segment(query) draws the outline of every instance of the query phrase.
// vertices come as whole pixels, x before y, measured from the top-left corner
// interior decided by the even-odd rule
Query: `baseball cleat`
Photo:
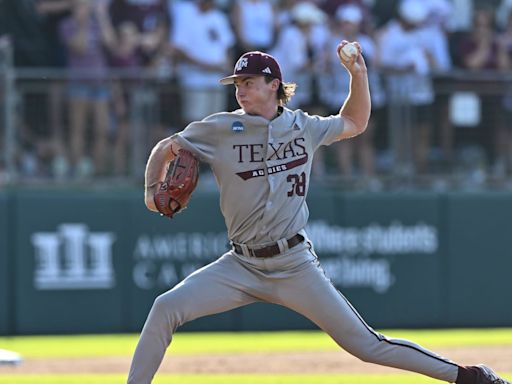
[[[490,368],[484,365],[480,364],[473,367],[478,371],[477,381],[475,382],[478,384],[512,384],[508,381],[500,377]]]

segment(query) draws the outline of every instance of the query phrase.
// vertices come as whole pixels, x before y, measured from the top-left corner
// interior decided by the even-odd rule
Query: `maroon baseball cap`
[[[220,83],[224,85],[233,84],[235,78],[245,76],[258,76],[263,75],[278,79],[282,81],[281,69],[276,59],[271,55],[258,51],[246,52],[241,56],[235,65],[233,75],[221,79]]]

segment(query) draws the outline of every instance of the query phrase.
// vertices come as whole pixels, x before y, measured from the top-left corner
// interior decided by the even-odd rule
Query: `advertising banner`
[[[224,221],[220,211],[217,193],[196,191],[189,207],[172,220],[147,211],[140,191],[94,191],[58,190],[34,191],[21,190],[0,197],[0,334],[139,332],[155,299],[194,271],[215,260],[229,249]],[[310,218],[307,230],[324,271],[339,291],[347,297],[370,325],[377,328],[396,327],[496,326],[512,324],[512,311],[507,303],[512,302],[512,293],[506,283],[512,267],[508,214],[512,209],[512,197],[507,194],[431,194],[425,193],[391,194],[362,194],[315,190],[308,197]],[[308,329],[315,327],[309,320],[281,306],[259,303],[224,313],[195,320],[182,326],[183,330],[241,330]]]
[[[0,193],[0,335],[6,335],[9,331],[9,321],[12,309],[10,299],[13,293],[10,288],[10,271],[11,271],[9,263],[10,259],[9,248],[8,224],[10,219],[8,208],[8,198],[6,194]]]
[[[123,329],[123,302],[124,278],[120,273],[123,264],[127,263],[120,247],[120,240],[123,236],[127,219],[126,208],[130,196],[110,196],[105,193],[52,191],[43,193],[39,191],[25,191],[15,194],[17,212],[16,229],[16,314],[17,332],[25,334],[35,333],[102,332]]]
[[[512,290],[509,285],[512,271],[512,228],[511,224],[512,198],[510,193],[472,194],[451,194],[446,197],[446,226],[445,231],[449,234],[450,240],[445,256],[450,277],[447,281],[446,298],[446,316],[445,325],[475,327],[483,325],[490,326],[510,326],[512,322]]]
[[[353,194],[337,197],[335,205],[339,214],[335,221],[312,218],[309,223],[308,230],[313,240],[323,268],[334,284],[352,303],[370,324],[380,327],[420,327],[437,325],[441,316],[441,306],[443,276],[442,263],[442,240],[439,230],[441,221],[437,197],[432,194],[415,194],[406,195],[388,194]]]
[[[214,193],[203,193],[196,191],[189,207],[172,219],[167,219],[149,211],[135,200],[129,206],[129,212],[133,219],[133,224],[127,231],[125,250],[126,274],[129,278],[127,317],[130,330],[140,330],[154,301],[158,295],[170,289],[191,273],[216,259],[228,250],[228,241],[223,218],[220,212],[218,195]],[[237,317],[235,313],[230,312],[221,315],[211,316],[206,319],[199,319],[184,326],[185,329],[219,330],[229,330],[234,328]]]

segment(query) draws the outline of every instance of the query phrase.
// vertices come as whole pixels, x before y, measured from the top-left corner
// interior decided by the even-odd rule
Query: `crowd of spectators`
[[[42,174],[65,178],[81,178],[130,174],[129,159],[134,146],[131,103],[134,73],[154,73],[175,91],[160,91],[158,99],[160,117],[158,123],[147,127],[148,149],[161,138],[183,128],[189,121],[201,119],[210,113],[237,108],[231,91],[217,81],[230,72],[237,57],[248,50],[262,50],[273,54],[281,64],[285,80],[297,83],[299,89],[288,106],[323,115],[337,113],[348,91],[349,76],[340,65],[334,48],[343,39],[360,42],[368,65],[373,111],[367,133],[317,153],[313,173],[319,178],[334,174],[374,181],[379,174],[393,172],[401,174],[429,175],[436,171],[435,162],[454,165],[458,140],[457,121],[448,117],[467,105],[482,109],[477,121],[466,123],[478,126],[473,142],[483,147],[489,171],[504,176],[512,174],[512,132],[506,121],[512,114],[512,88],[476,95],[476,104],[466,104],[473,94],[466,92],[455,100],[435,90],[435,80],[455,70],[509,72],[512,66],[512,0],[31,0],[2,2],[5,27],[0,27],[0,35],[7,33],[14,45],[14,66],[67,69],[66,84],[55,82],[49,85],[45,101],[48,119],[42,128],[40,119],[27,117],[19,123],[22,145],[18,161],[23,172],[34,175]],[[113,71],[130,75],[130,83],[121,76],[112,76]],[[41,106],[37,99],[28,102]]]

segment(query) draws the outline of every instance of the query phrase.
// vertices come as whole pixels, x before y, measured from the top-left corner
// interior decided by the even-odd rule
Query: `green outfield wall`
[[[10,276],[10,272],[12,269],[9,263],[12,259],[9,250],[10,240],[9,242],[8,224],[9,216],[8,209],[7,196],[4,194],[0,194],[0,334],[7,334],[10,330],[9,322],[10,318],[8,317],[12,314],[12,310],[9,306],[11,302],[10,298],[12,294],[10,287],[11,283]]]
[[[512,287],[507,287],[512,277],[512,200],[510,194],[500,194],[494,193],[481,198],[477,195],[451,195],[446,198],[445,205],[446,210],[445,231],[447,235],[446,269],[451,283],[445,299],[447,325],[464,325],[471,326],[483,323],[495,323],[499,325],[512,325]]]
[[[180,281],[191,272],[212,261],[229,248],[216,193],[196,191],[190,207],[171,221],[145,210],[141,191],[37,190],[17,189],[0,193],[0,334],[90,333],[139,331],[155,298]],[[512,209],[512,194],[488,193],[455,194],[409,193],[358,194],[329,191],[312,191],[309,196],[310,220],[307,229],[326,273],[341,292],[347,296],[371,326],[378,327],[417,327],[512,326],[512,291],[508,284],[512,270],[512,236],[509,213]],[[282,307],[266,304],[254,304],[237,310],[196,320],[183,326],[184,330],[258,330],[315,328],[310,321]]]

